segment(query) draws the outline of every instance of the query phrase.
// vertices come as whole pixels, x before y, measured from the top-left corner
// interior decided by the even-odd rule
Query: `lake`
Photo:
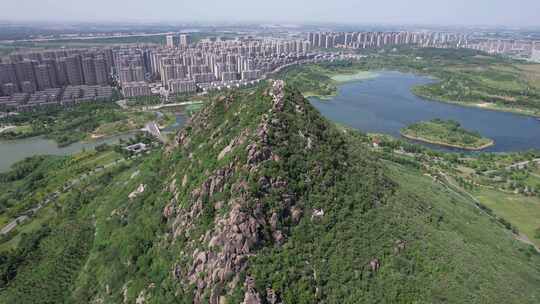
[[[346,83],[340,86],[338,95],[328,100],[323,101],[317,98],[310,98],[313,105],[326,117],[334,121],[342,123],[365,132],[384,133],[400,137],[399,130],[414,122],[436,118],[451,119],[458,121],[467,129],[479,131],[482,135],[494,139],[496,144],[483,151],[498,152],[523,151],[530,149],[540,149],[540,121],[536,118],[510,113],[491,111],[478,108],[472,108],[426,100],[411,93],[411,87],[420,84],[431,83],[433,79],[426,77],[396,72],[378,72],[378,77]],[[10,141],[0,141],[0,172],[6,171],[14,163],[27,157],[40,154],[63,155],[69,155],[85,149],[90,149],[100,144],[117,142],[121,138],[128,138],[131,134],[124,134],[87,143],[77,143],[59,149],[54,141],[39,137]],[[169,132],[177,130],[185,124],[186,116],[177,113],[176,124],[162,131]],[[439,147],[437,148],[447,150],[458,150]]]
[[[439,118],[456,120],[466,129],[478,131],[484,136],[495,140],[495,145],[482,151],[493,152],[503,152],[522,151],[532,149],[540,149],[540,122],[537,118],[511,113],[493,111],[427,100],[413,94],[410,89],[416,85],[426,84],[435,81],[427,77],[397,72],[378,72],[378,77],[361,81],[350,82],[340,85],[338,94],[334,97],[324,100],[314,97],[309,100],[326,118],[369,133],[386,133],[400,138],[399,130],[414,122]],[[436,147],[445,150],[460,150]]]
[[[78,142],[65,147],[58,147],[56,143],[52,140],[47,139],[43,137],[36,137],[14,140],[4,141],[0,141],[0,172],[4,172],[8,170],[12,164],[25,158],[36,155],[70,155],[74,153],[82,151],[84,149],[91,149],[98,145],[105,143],[117,143],[121,137],[125,139],[134,136],[131,134],[120,135],[96,140],[88,143]]]
[[[36,155],[70,155],[81,151],[84,149],[92,149],[96,146],[105,143],[117,143],[121,139],[127,139],[133,136],[133,133],[127,133],[110,137],[98,139],[90,142],[78,142],[65,147],[58,147],[56,143],[52,140],[47,139],[43,137],[35,137],[16,140],[4,141],[0,141],[0,172],[4,172],[8,170],[12,164],[25,158]],[[164,130],[162,132],[172,132],[182,127],[186,120],[186,116],[180,113],[176,113],[176,122]]]

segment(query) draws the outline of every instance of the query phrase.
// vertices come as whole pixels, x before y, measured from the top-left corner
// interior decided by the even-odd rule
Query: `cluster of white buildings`
[[[468,47],[472,49],[479,50],[492,54],[501,54],[524,58],[529,58],[535,61],[540,61],[540,41],[528,40],[502,39],[476,39],[478,40],[472,41]]]
[[[177,45],[174,37],[167,36],[167,44],[163,47],[128,48],[115,50],[114,55],[118,73],[118,81],[126,97],[151,95],[150,82],[159,82],[170,94],[194,93],[198,88],[202,89],[240,83],[246,83],[259,79],[269,72],[283,65],[299,60],[308,58],[311,49],[309,41],[300,40],[240,38],[233,40],[204,40],[194,44],[189,44],[189,36],[181,35]]]
[[[416,32],[402,31],[400,32],[312,32],[307,34],[307,40],[313,48],[324,48],[328,49],[335,48],[349,48],[358,49],[379,48],[387,46],[410,45],[417,45],[421,47],[465,47],[468,42],[467,35],[458,33],[432,32]]]

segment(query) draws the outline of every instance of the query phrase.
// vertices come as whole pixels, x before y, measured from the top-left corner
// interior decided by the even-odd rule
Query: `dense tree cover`
[[[37,249],[39,244],[42,239],[50,234],[51,230],[48,226],[44,226],[36,233],[23,235],[20,243],[16,250],[0,253],[0,289],[4,289],[10,281],[12,281],[16,276],[20,265]]]
[[[308,184],[300,182],[300,201],[306,214],[298,226],[294,227],[287,243],[280,247],[268,246],[254,257],[248,272],[255,276],[258,290],[263,295],[268,287],[277,292],[285,303],[310,303],[322,301],[329,303],[400,303],[445,301],[455,303],[473,302],[520,301],[534,301],[534,296],[517,300],[520,296],[515,297],[515,288],[531,291],[538,282],[538,267],[534,280],[513,275],[514,271],[509,265],[504,276],[513,276],[511,288],[506,285],[506,280],[492,280],[493,273],[487,265],[512,264],[510,257],[501,258],[493,252],[498,240],[511,244],[504,231],[490,228],[493,224],[487,217],[483,217],[474,211],[474,205],[418,176],[418,165],[405,162],[383,169],[351,133],[347,136],[335,133],[321,120],[309,116],[302,120],[288,119],[290,133],[275,141],[290,143],[287,147],[281,146],[276,149],[286,149],[294,161],[288,162],[286,157],[280,174],[294,174],[292,180],[312,182]],[[306,151],[299,142],[295,145],[295,135],[304,123],[322,132],[315,145],[323,145],[320,150]],[[322,177],[312,173],[316,163],[325,164]],[[380,271],[373,271],[369,264],[374,259],[378,259],[382,265]],[[315,210],[324,210],[324,218],[318,219],[309,216]],[[474,218],[476,225],[468,228],[467,221]],[[484,259],[471,261],[477,253]],[[526,261],[530,252],[519,258]],[[398,245],[407,243],[402,251]],[[523,265],[521,269],[525,272],[528,266]],[[479,282],[490,282],[480,287]],[[485,229],[493,230],[486,234]]]
[[[90,250],[93,246],[95,229],[94,218],[91,212],[95,198],[108,186],[112,178],[130,167],[121,165],[110,171],[93,179],[87,180],[59,198],[54,204],[55,217],[49,218],[42,226],[30,233],[22,233],[21,238],[14,250],[4,247],[0,253],[0,273],[1,277],[0,294],[0,303],[63,303],[70,299],[74,282],[86,261]],[[48,174],[55,172],[58,168],[48,166]],[[32,220],[39,221],[39,213],[37,218]],[[73,299],[70,301],[80,302]]]
[[[3,189],[0,193],[0,216],[7,212],[7,215],[13,216],[26,209],[28,206],[36,203],[35,199],[32,195],[35,191],[46,186],[46,179],[50,173],[61,166],[65,163],[66,158],[62,157],[55,157],[35,156],[24,160],[14,164],[11,170],[5,173],[0,173],[0,189]]]
[[[325,120],[292,86],[286,86],[284,109],[269,118],[268,146],[277,157],[272,161],[261,162],[256,171],[246,168],[248,145],[257,141],[263,115],[268,115],[272,102],[265,86],[249,91],[231,91],[207,104],[196,114],[182,132],[183,140],[181,145],[152,153],[143,160],[110,169],[62,196],[57,205],[57,216],[41,229],[25,237],[16,250],[0,257],[4,289],[0,290],[0,301],[17,299],[17,303],[134,303],[137,298],[144,298],[146,303],[192,303],[196,287],[176,278],[173,271],[178,266],[182,271],[191,264],[193,249],[205,250],[204,236],[215,229],[215,220],[229,212],[227,205],[216,209],[217,202],[248,198],[246,208],[253,208],[257,201],[264,205],[262,212],[282,210],[284,194],[289,195],[302,214],[298,224],[285,215],[276,223],[286,236],[282,246],[262,236],[240,277],[251,275],[255,280],[255,288],[265,304],[267,288],[271,288],[284,303],[435,303],[536,303],[539,296],[537,287],[540,282],[540,257],[515,240],[502,228],[477,208],[471,200],[423,176],[416,161],[385,159],[365,147],[369,137],[337,127]],[[172,223],[164,218],[164,208],[173,200],[181,210],[189,211],[193,202],[189,199],[192,192],[206,182],[211,173],[231,165],[236,169],[221,190],[202,198],[201,214],[190,222],[188,235],[173,236]],[[240,303],[246,288],[240,283],[234,289],[222,288],[228,303]],[[276,189],[259,182],[262,177],[280,177],[287,185]],[[228,153],[218,157],[235,139],[239,144]],[[233,184],[246,182],[246,190],[233,190]],[[129,197],[143,184],[145,191]],[[19,175],[23,180],[29,175],[24,168]],[[69,160],[75,168],[83,160]],[[314,216],[314,210],[323,210],[323,215]],[[271,228],[265,227],[260,234],[268,234]],[[380,267],[369,266],[375,260]]]

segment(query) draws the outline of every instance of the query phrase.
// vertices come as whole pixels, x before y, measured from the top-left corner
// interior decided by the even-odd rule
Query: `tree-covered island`
[[[467,130],[462,127],[459,122],[452,120],[433,119],[429,121],[421,121],[408,126],[400,131],[401,135],[406,138],[425,142],[443,146],[452,147],[469,150],[481,150],[494,145],[494,141],[491,139],[483,137],[476,131]]]

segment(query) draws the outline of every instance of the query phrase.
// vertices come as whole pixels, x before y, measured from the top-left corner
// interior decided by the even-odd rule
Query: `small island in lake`
[[[459,148],[469,150],[481,150],[494,145],[494,141],[491,139],[483,137],[476,131],[470,131],[462,128],[459,122],[451,120],[434,119],[430,121],[423,121],[415,123],[400,130],[401,135],[406,138],[443,146]]]

